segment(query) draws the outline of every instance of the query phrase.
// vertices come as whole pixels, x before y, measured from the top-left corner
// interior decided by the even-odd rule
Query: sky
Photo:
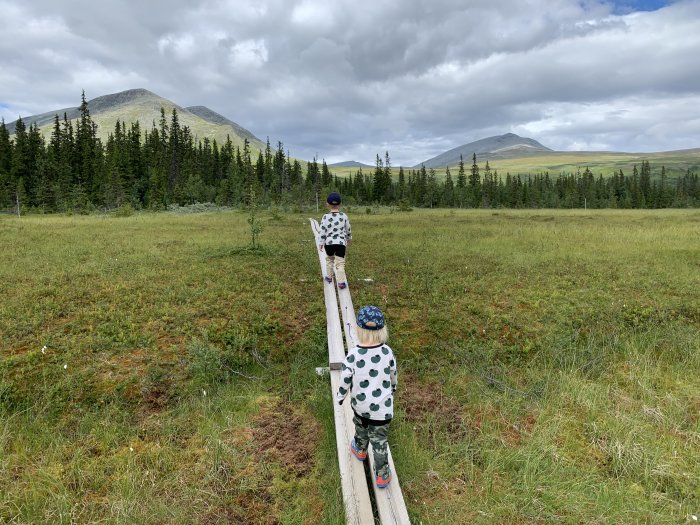
[[[263,140],[281,141],[294,157],[324,159],[330,163],[353,159],[373,165],[376,155],[389,151],[393,165],[413,165],[465,143],[510,132],[534,139],[555,150],[589,150],[647,152],[700,147],[700,0],[595,1],[591,0],[250,0],[0,0],[0,115],[7,123],[23,116],[79,105],[82,89],[88,99],[133,88],[145,88],[182,106],[204,105],[248,129]]]

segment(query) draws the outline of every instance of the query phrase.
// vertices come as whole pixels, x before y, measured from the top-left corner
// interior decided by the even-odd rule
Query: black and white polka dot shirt
[[[344,212],[336,212],[326,213],[323,217],[320,224],[320,243],[326,245],[347,245],[347,241],[352,239],[350,222],[348,217]]]
[[[338,401],[343,400],[350,393],[352,409],[359,415],[372,420],[386,421],[393,418],[393,394],[397,384],[397,371],[396,362],[392,349],[386,344],[369,347],[357,346],[350,350],[342,364],[341,381],[336,397]]]

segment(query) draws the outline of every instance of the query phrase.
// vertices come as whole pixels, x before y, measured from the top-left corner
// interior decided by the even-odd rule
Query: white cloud
[[[178,34],[180,35],[169,34],[165,35],[158,40],[158,48],[162,55],[171,51],[177,59],[183,60],[192,58],[195,54],[196,50],[194,36],[189,33]]]
[[[292,11],[291,21],[296,24],[311,26],[321,27],[325,25],[329,25],[333,23],[333,8],[331,4],[324,0],[304,0],[294,7]]]
[[[117,69],[112,69],[92,60],[82,60],[73,64],[71,71],[71,75],[73,82],[73,88],[76,93],[80,93],[84,89],[88,87],[92,95],[88,98],[93,98],[104,94],[121,91],[134,88],[146,84],[146,79],[140,74],[133,71]]]

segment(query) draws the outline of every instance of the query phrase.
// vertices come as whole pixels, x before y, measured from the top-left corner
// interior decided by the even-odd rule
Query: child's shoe
[[[339,289],[345,289],[347,287],[347,283],[346,282],[342,282],[338,284]]]
[[[376,484],[378,488],[384,488],[388,486],[391,481],[392,477],[392,473],[390,473],[385,477],[384,477],[377,475],[376,478]]]
[[[331,284],[333,280],[332,277],[327,276],[323,278],[327,283]]]
[[[350,446],[351,450],[353,454],[358,460],[363,461],[367,458],[367,452],[365,451],[360,450],[356,447],[355,440],[353,439]]]

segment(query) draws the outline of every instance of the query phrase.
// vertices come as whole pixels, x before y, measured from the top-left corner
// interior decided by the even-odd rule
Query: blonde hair
[[[370,345],[372,346],[386,343],[388,339],[388,330],[386,325],[380,329],[376,330],[368,330],[356,325],[356,333],[360,344]]]

